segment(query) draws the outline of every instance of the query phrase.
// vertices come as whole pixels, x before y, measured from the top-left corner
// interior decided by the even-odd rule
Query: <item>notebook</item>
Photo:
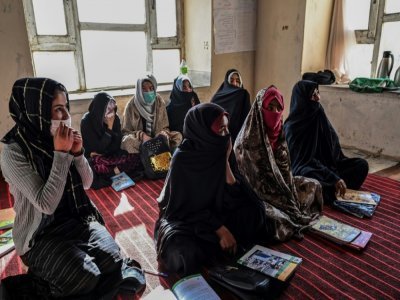
[[[135,183],[125,172],[121,172],[121,173],[111,177],[112,183],[112,188],[116,191],[118,192],[122,190],[135,185]]]

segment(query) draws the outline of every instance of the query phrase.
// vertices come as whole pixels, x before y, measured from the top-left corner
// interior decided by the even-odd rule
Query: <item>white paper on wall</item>
[[[214,0],[213,3],[214,28],[215,48],[215,54],[230,53],[234,52],[251,51],[255,50],[256,11],[257,0]]]

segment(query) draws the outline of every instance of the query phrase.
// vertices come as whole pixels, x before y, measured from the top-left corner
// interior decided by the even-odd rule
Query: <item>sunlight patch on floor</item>
[[[134,208],[129,202],[127,197],[125,193],[121,193],[121,196],[120,201],[118,205],[114,211],[114,217],[134,210]]]

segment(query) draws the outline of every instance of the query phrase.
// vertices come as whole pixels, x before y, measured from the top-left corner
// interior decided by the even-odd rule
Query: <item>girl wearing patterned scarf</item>
[[[289,153],[282,128],[282,116],[284,104],[282,95],[276,87],[272,86],[259,91],[246,120],[235,142],[234,149],[239,170],[258,197],[264,202],[266,211],[267,217],[274,221],[274,239],[284,241],[295,235],[300,237],[302,229],[306,228],[309,223],[317,218],[322,210],[322,193],[320,184],[315,180],[302,177],[293,177],[291,171]]]
[[[85,193],[92,183],[92,172],[83,154],[82,141],[79,133],[70,127],[69,101],[67,92],[63,85],[50,79],[40,78],[26,78],[15,81],[10,100],[10,114],[16,124],[1,141],[5,144],[1,156],[1,169],[15,200],[14,207],[16,214],[13,230],[13,237],[17,253],[29,268],[29,275],[37,281],[44,282],[44,287],[40,287],[41,299],[49,296],[56,297],[73,296],[91,293],[96,296],[118,287],[122,280],[121,274],[124,264],[118,246],[104,226],[104,222],[100,214]],[[138,290],[143,290],[144,278],[141,270],[137,269]],[[99,282],[108,281],[107,289],[99,288]]]
[[[172,131],[169,130],[169,125],[165,102],[157,92],[157,82],[153,75],[148,75],[148,76],[137,80],[136,92],[132,99],[126,105],[122,122],[122,128],[123,136],[121,146],[121,148],[129,153],[140,153],[140,145],[144,142],[161,134],[165,136],[168,140],[171,150],[174,150],[180,143],[182,139],[182,135],[178,132]]]

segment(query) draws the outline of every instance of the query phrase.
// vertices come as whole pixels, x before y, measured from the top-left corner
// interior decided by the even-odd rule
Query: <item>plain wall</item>
[[[308,72],[314,72],[322,70],[325,68],[325,61],[329,37],[330,27],[334,0],[307,0],[306,9],[304,34],[303,55],[302,62],[301,73]]]
[[[11,129],[14,123],[9,114],[8,104],[11,93],[12,86],[16,79],[20,78],[33,76],[33,69],[29,47],[27,32],[25,24],[24,13],[22,1],[4,0],[0,0],[0,79],[0,134],[2,138],[9,129]],[[0,150],[2,147],[2,143],[0,143]]]
[[[211,98],[223,81],[227,70],[233,68],[239,70],[243,79],[244,86],[249,92],[252,98],[254,97],[253,91],[254,83],[254,51],[223,54],[218,55],[214,54],[214,39],[212,23],[212,0],[184,0],[185,43],[186,54],[188,61],[189,69],[191,68],[200,71],[207,71],[211,67],[211,83],[209,87],[197,88],[196,90],[202,102],[209,102]],[[209,42],[209,48],[204,50],[204,41]],[[209,58],[211,58],[211,66],[210,62]]]
[[[255,73],[255,93],[259,90],[273,84],[283,93],[286,108],[284,114],[286,117],[288,111],[292,87],[301,77],[302,60],[306,7],[306,0],[268,0],[266,1],[258,1],[257,29],[256,36],[257,45],[256,50],[254,75]]]
[[[343,88],[332,86],[320,86],[321,99],[320,101],[324,108],[325,112],[336,131],[340,139],[340,144],[360,149],[375,154],[376,156],[383,155],[398,159],[400,159],[400,120],[399,116],[400,108],[400,94],[386,92],[382,93],[373,93],[371,94],[354,92],[347,88]]]

